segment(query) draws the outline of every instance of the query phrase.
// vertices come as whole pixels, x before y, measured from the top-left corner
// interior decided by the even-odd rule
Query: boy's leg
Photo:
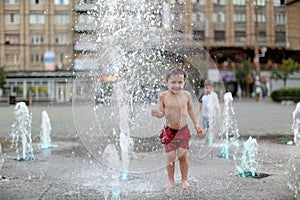
[[[188,182],[188,170],[189,166],[187,153],[187,149],[181,148],[179,148],[178,151],[180,167],[182,178],[182,188],[185,189],[189,188],[190,186],[190,184]]]
[[[166,189],[172,189],[170,188],[174,187],[174,177],[175,167],[176,151],[174,150],[172,151],[167,153],[167,172],[169,181],[165,186]]]

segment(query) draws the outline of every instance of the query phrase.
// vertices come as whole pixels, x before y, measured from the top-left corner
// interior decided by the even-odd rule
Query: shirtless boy
[[[169,182],[165,186],[166,190],[174,187],[174,177],[175,165],[176,153],[178,154],[178,158],[180,166],[181,175],[182,179],[182,188],[186,189],[190,187],[190,184],[188,182],[188,169],[189,165],[188,161],[187,150],[189,147],[189,141],[191,137],[189,129],[187,125],[187,115],[189,115],[192,121],[197,132],[197,136],[201,135],[202,131],[199,125],[192,103],[192,98],[191,94],[187,91],[183,89],[185,83],[186,75],[182,69],[176,67],[168,70],[166,77],[166,85],[168,88],[168,90],[161,93],[159,97],[159,109],[153,109],[150,114],[155,117],[160,118],[165,117],[166,120],[164,130],[169,133],[175,135],[172,141],[165,145],[165,151],[167,155],[167,171]]]

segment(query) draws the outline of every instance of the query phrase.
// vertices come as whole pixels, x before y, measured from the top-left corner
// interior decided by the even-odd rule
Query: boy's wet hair
[[[171,77],[169,76],[176,75],[184,75],[184,79],[186,79],[186,74],[181,68],[177,67],[173,67],[173,68],[168,69],[166,73],[166,81],[169,81],[167,80]]]
[[[210,80],[205,80],[204,84],[205,86],[214,87],[214,82]]]

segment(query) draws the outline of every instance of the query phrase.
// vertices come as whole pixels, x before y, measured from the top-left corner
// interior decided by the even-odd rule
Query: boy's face
[[[171,75],[167,81],[166,84],[169,90],[170,91],[175,94],[179,93],[183,88],[185,83],[184,76],[183,74],[178,74],[180,75]]]
[[[210,94],[211,91],[209,86],[207,85],[205,85],[204,88],[204,90],[206,94]]]

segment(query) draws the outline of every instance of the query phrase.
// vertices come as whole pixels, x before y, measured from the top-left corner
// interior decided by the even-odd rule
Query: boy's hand
[[[196,136],[200,136],[204,133],[203,132],[199,126],[197,126],[195,127],[197,132],[196,131]]]
[[[160,111],[157,109],[152,109],[151,112],[151,116],[157,117],[161,117],[162,114],[161,111]]]

